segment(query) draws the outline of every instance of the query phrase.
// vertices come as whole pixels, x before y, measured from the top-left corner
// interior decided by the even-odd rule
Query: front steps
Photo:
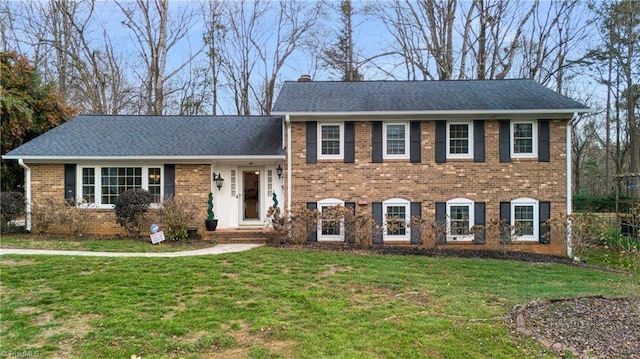
[[[204,238],[206,240],[212,240],[219,244],[243,243],[244,244],[266,244],[267,238],[267,233],[272,230],[268,228],[263,228],[255,229],[218,229],[215,231],[206,231]]]

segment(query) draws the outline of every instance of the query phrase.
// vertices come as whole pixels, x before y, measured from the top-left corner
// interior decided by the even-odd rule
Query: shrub
[[[140,236],[140,226],[143,215],[148,209],[152,198],[146,190],[139,188],[126,190],[118,196],[115,204],[116,222],[127,230],[130,235],[136,238]]]
[[[48,197],[41,201],[34,201],[31,206],[32,212],[32,218],[35,224],[34,228],[36,232],[41,234],[46,233],[50,230],[51,226],[57,225],[67,227],[70,233],[77,237],[83,236],[86,232],[89,222],[89,212],[85,208],[81,208],[73,205],[68,205],[67,200],[58,200]]]
[[[288,224],[286,217],[282,214],[282,210],[278,207],[269,207],[267,213],[267,217],[268,225],[274,230],[267,233],[267,245],[278,245],[286,243],[288,234],[287,232]]]
[[[2,192],[0,195],[0,219],[2,222],[0,227],[4,230],[6,230],[13,226],[12,222],[25,213],[25,199],[23,194],[19,192]]]
[[[611,194],[607,196],[594,196],[588,193],[582,192],[573,195],[573,207],[576,212],[615,212],[616,201],[615,194]]]
[[[302,206],[292,212],[290,223],[290,238],[291,242],[299,244],[306,243],[311,233],[317,230],[318,219],[319,217],[319,213],[318,209],[310,210],[304,206]]]
[[[198,209],[194,202],[180,197],[169,197],[164,199],[162,205],[154,214],[154,221],[158,223],[162,228],[166,238],[172,240],[177,241],[185,239],[188,237],[187,228],[194,223],[197,215]]]

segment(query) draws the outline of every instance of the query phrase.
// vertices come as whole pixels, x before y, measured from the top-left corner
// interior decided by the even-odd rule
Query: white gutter
[[[25,203],[26,207],[25,222],[25,232],[31,232],[31,169],[25,164],[23,159],[18,159],[19,165],[25,169]]]
[[[534,115],[538,116],[542,114],[571,114],[592,112],[590,109],[508,109],[506,110],[423,110],[383,111],[339,111],[309,112],[305,111],[295,112],[272,112],[271,116],[305,116],[320,117],[349,115],[352,116],[388,116],[411,115],[436,115],[440,116],[447,115],[469,115],[473,116],[484,115]]]
[[[576,111],[572,118],[568,123],[566,129],[566,203],[567,225],[566,243],[567,255],[568,257],[573,259],[572,238],[572,224],[570,216],[572,213],[572,146],[572,125],[580,118]]]
[[[287,190],[287,215],[289,219],[291,215],[292,192],[291,194],[292,188],[292,147],[291,149],[292,143],[291,134],[292,132],[291,127],[290,116],[285,114],[285,122],[287,129]]]

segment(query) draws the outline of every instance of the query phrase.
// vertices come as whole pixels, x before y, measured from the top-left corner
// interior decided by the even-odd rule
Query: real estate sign
[[[152,244],[156,244],[165,240],[165,237],[163,231],[159,231],[155,233],[152,233],[150,236],[152,243]]]

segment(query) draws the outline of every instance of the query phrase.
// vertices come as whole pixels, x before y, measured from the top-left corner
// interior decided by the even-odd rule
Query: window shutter
[[[485,212],[486,206],[485,202],[474,202],[474,225],[478,226],[482,226],[482,229],[477,230],[474,236],[473,242],[476,244],[486,244],[486,216]]]
[[[175,164],[164,164],[164,198],[174,197],[175,193]]]
[[[314,229],[310,231],[310,232],[307,240],[310,242],[317,242],[317,238],[318,234],[317,233],[317,229]],[[307,202],[306,205],[307,209],[311,211],[313,211],[317,209],[317,203],[315,202]]]
[[[412,224],[412,220],[415,216],[417,218],[421,218],[421,202],[411,202],[410,205],[410,221]],[[414,228],[410,229],[410,240],[412,244],[420,244],[421,242],[421,234],[419,230],[414,230]]]
[[[383,206],[382,202],[372,202],[372,214],[375,222],[381,229],[374,231],[373,242],[375,244],[383,244],[383,232],[382,234],[384,224],[383,219]]]
[[[383,125],[381,121],[372,122],[372,163],[380,163],[384,161],[382,161],[383,155]]]
[[[436,222],[435,227],[436,231],[435,236],[436,243],[441,244],[445,244],[447,236],[447,230],[442,230],[446,228],[446,221],[447,223],[446,214],[446,202],[436,202],[435,205],[436,212],[435,215]]]
[[[539,233],[540,237],[539,239],[539,243],[546,244],[550,243],[550,225],[546,222],[550,219],[551,203],[547,201],[545,202],[540,201],[539,204],[539,222],[540,220],[539,229]]]
[[[355,122],[345,122],[344,127],[344,163],[355,163]]]
[[[446,127],[447,126],[446,121],[440,120],[435,122],[435,163],[446,163]]]
[[[76,170],[77,164],[64,164],[64,199],[66,204],[70,206],[75,205],[76,197]]]
[[[510,120],[499,120],[499,154],[500,162],[511,162],[510,153],[511,149],[510,144]]]
[[[354,217],[353,219],[349,221],[345,221],[345,241],[348,243],[355,243],[355,220],[354,222],[355,216],[355,202],[345,202],[345,208],[349,209],[352,214]]]
[[[306,123],[306,163],[317,163],[317,121],[310,121]]]
[[[410,163],[421,163],[421,121],[410,121]]]
[[[509,202],[500,202],[500,219],[502,223],[502,224],[511,226],[511,203]]]
[[[473,120],[474,142],[474,162],[485,162],[485,120]]]
[[[538,123],[538,158],[539,162],[550,162],[550,124],[549,120],[539,120]]]

